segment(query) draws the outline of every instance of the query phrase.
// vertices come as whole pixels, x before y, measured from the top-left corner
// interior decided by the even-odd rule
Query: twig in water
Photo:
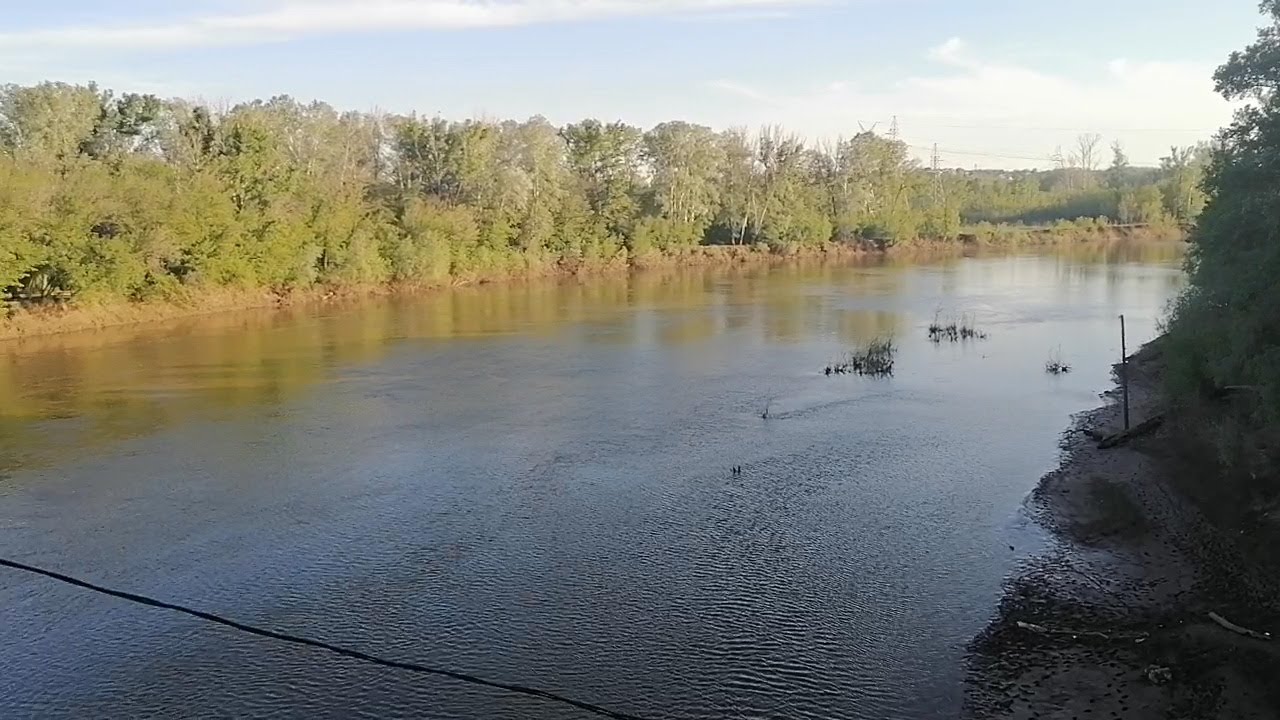
[[[771,412],[771,406],[774,399],[771,395],[766,401],[760,417],[764,420],[769,420]]]
[[[1054,375],[1061,375],[1070,373],[1072,370],[1072,366],[1064,362],[1061,356],[1061,348],[1059,347],[1055,352],[1051,354],[1049,360],[1046,361],[1045,368],[1046,373]]]

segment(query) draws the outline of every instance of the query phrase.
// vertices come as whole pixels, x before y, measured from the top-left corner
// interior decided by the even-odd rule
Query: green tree
[[[1128,157],[1119,141],[1112,143],[1113,160],[1107,171],[1107,186],[1114,190],[1121,190],[1127,186],[1130,164]]]
[[[568,164],[577,180],[577,190],[583,194],[593,217],[595,228],[594,239],[603,246],[619,246],[628,235],[638,209],[636,194],[638,190],[641,143],[641,132],[635,128],[619,122],[605,125],[596,120],[587,120],[561,129],[567,148]]]
[[[1161,160],[1161,170],[1167,175],[1163,185],[1166,209],[1170,216],[1181,222],[1191,222],[1201,213],[1207,199],[1201,187],[1204,175],[1204,167],[1207,156],[1207,149],[1203,147],[1172,147],[1170,154]]]
[[[839,144],[836,174],[840,190],[836,222],[841,234],[853,234],[877,240],[899,241],[915,237],[920,227],[921,219],[917,199],[926,180],[918,172],[904,143],[879,136],[869,132],[862,132]]]
[[[715,215],[719,201],[719,189],[716,183],[722,160],[722,150],[717,144],[715,134],[708,128],[681,122],[668,122],[657,126],[643,136],[644,159],[648,162],[650,173],[650,189],[655,207],[663,217],[678,222],[696,226],[705,226]]]
[[[45,200],[43,196],[50,179],[42,173],[17,163],[13,159],[0,156],[0,295],[7,288],[17,288],[29,274],[46,261],[44,254],[32,239],[35,227],[40,221]]]
[[[1123,223],[1159,223],[1167,218],[1163,198],[1159,188],[1153,185],[1145,185],[1135,189],[1124,191],[1119,202],[1117,218]]]
[[[82,146],[91,139],[102,118],[104,98],[95,85],[83,86],[46,82],[34,86],[26,87],[11,85],[0,87],[0,147],[33,162],[46,163],[71,159],[79,154]]]
[[[158,125],[163,107],[161,101],[153,95],[126,94],[116,99],[109,91],[102,94],[99,117],[89,136],[80,145],[80,151],[92,158],[119,162],[124,155],[140,152],[149,152],[157,148],[160,129]]]
[[[564,202],[569,173],[566,163],[566,147],[558,132],[545,118],[536,117],[506,130],[505,137],[513,149],[516,167],[521,174],[521,182],[527,189],[523,215],[519,219],[519,229],[516,240],[519,247],[535,264],[545,262],[544,254],[553,248],[555,237],[555,218]]]
[[[726,238],[731,244],[741,244],[753,238],[749,233],[752,220],[756,215],[761,192],[755,144],[744,129],[733,129],[720,134],[718,138],[719,154],[721,158],[717,192],[720,202],[715,222],[721,238]]]
[[[1221,133],[1211,153],[1204,180],[1208,201],[1199,219],[1188,264],[1189,286],[1178,303],[1170,325],[1171,369],[1177,385],[1186,388],[1229,385],[1254,385],[1261,388],[1273,420],[1280,414],[1280,287],[1274,280],[1280,272],[1280,197],[1273,190],[1280,185],[1280,29],[1280,0],[1267,0],[1261,4],[1270,24],[1259,32],[1258,39],[1245,50],[1234,53],[1215,75],[1217,90],[1229,100],[1252,98],[1256,102],[1237,111],[1234,123]],[[1191,180],[1175,174],[1165,190],[1174,207],[1184,211],[1193,204],[1185,199]],[[1194,161],[1187,151],[1173,152],[1167,164],[1187,174]]]

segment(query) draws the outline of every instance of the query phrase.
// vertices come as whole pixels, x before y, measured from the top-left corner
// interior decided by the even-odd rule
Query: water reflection
[[[992,248],[940,255],[909,252],[840,262],[802,261],[779,265],[668,269],[590,278],[466,287],[422,296],[373,300],[346,307],[301,308],[220,315],[167,324],[30,339],[0,347],[0,469],[41,462],[62,447],[93,446],[150,433],[174,423],[287,401],[333,375],[335,369],[378,361],[398,344],[414,341],[456,341],[512,334],[546,338],[574,332],[590,343],[625,346],[656,341],[667,346],[696,345],[725,332],[747,332],[763,343],[791,344],[817,337],[833,337],[849,345],[903,333],[915,314],[951,309],[949,299],[999,287],[1020,295],[1045,295],[1046,301],[1064,301],[1100,277],[1112,303],[1135,282],[1125,265],[1177,263],[1183,248],[1172,244],[1113,244],[1060,247],[1050,254],[1008,254]],[[1181,281],[1177,274],[1167,273],[1137,281],[1160,284],[1167,294]],[[79,421],[50,427],[48,421],[73,419]],[[998,297],[986,309],[999,313]],[[833,299],[827,291],[834,286],[841,295]]]

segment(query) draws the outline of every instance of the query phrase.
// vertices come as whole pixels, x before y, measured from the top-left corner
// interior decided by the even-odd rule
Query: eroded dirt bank
[[[1064,440],[1061,468],[1043,478],[1029,501],[1035,516],[1053,535],[1056,547],[1009,582],[997,618],[971,645],[964,717],[977,719],[1084,718],[1217,718],[1238,720],[1280,718],[1280,637],[1262,641],[1222,628],[1209,613],[1248,629],[1280,634],[1280,547],[1267,540],[1276,537],[1274,514],[1259,513],[1255,497],[1220,501],[1233,489],[1187,463],[1187,426],[1172,416],[1158,431],[1114,449],[1099,450],[1097,439],[1123,427],[1121,410],[1113,390],[1105,406],[1078,417]],[[1158,391],[1162,362],[1158,342],[1140,352],[1130,365],[1133,424],[1165,412]]]

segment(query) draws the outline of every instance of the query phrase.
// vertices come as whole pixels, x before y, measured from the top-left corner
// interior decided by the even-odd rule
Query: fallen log
[[[1269,642],[1272,638],[1270,634],[1259,632],[1234,624],[1215,612],[1211,612],[1207,615],[1211,620],[1228,631],[1248,637]]]
[[[1163,425],[1165,419],[1162,414],[1154,416],[1130,429],[1107,437],[1100,441],[1098,447],[1102,449],[1112,449],[1135,439],[1151,433],[1158,429]]]
[[[1264,387],[1255,385],[1231,385],[1213,388],[1212,398],[1220,400],[1225,400],[1247,396],[1258,398],[1264,394]]]

